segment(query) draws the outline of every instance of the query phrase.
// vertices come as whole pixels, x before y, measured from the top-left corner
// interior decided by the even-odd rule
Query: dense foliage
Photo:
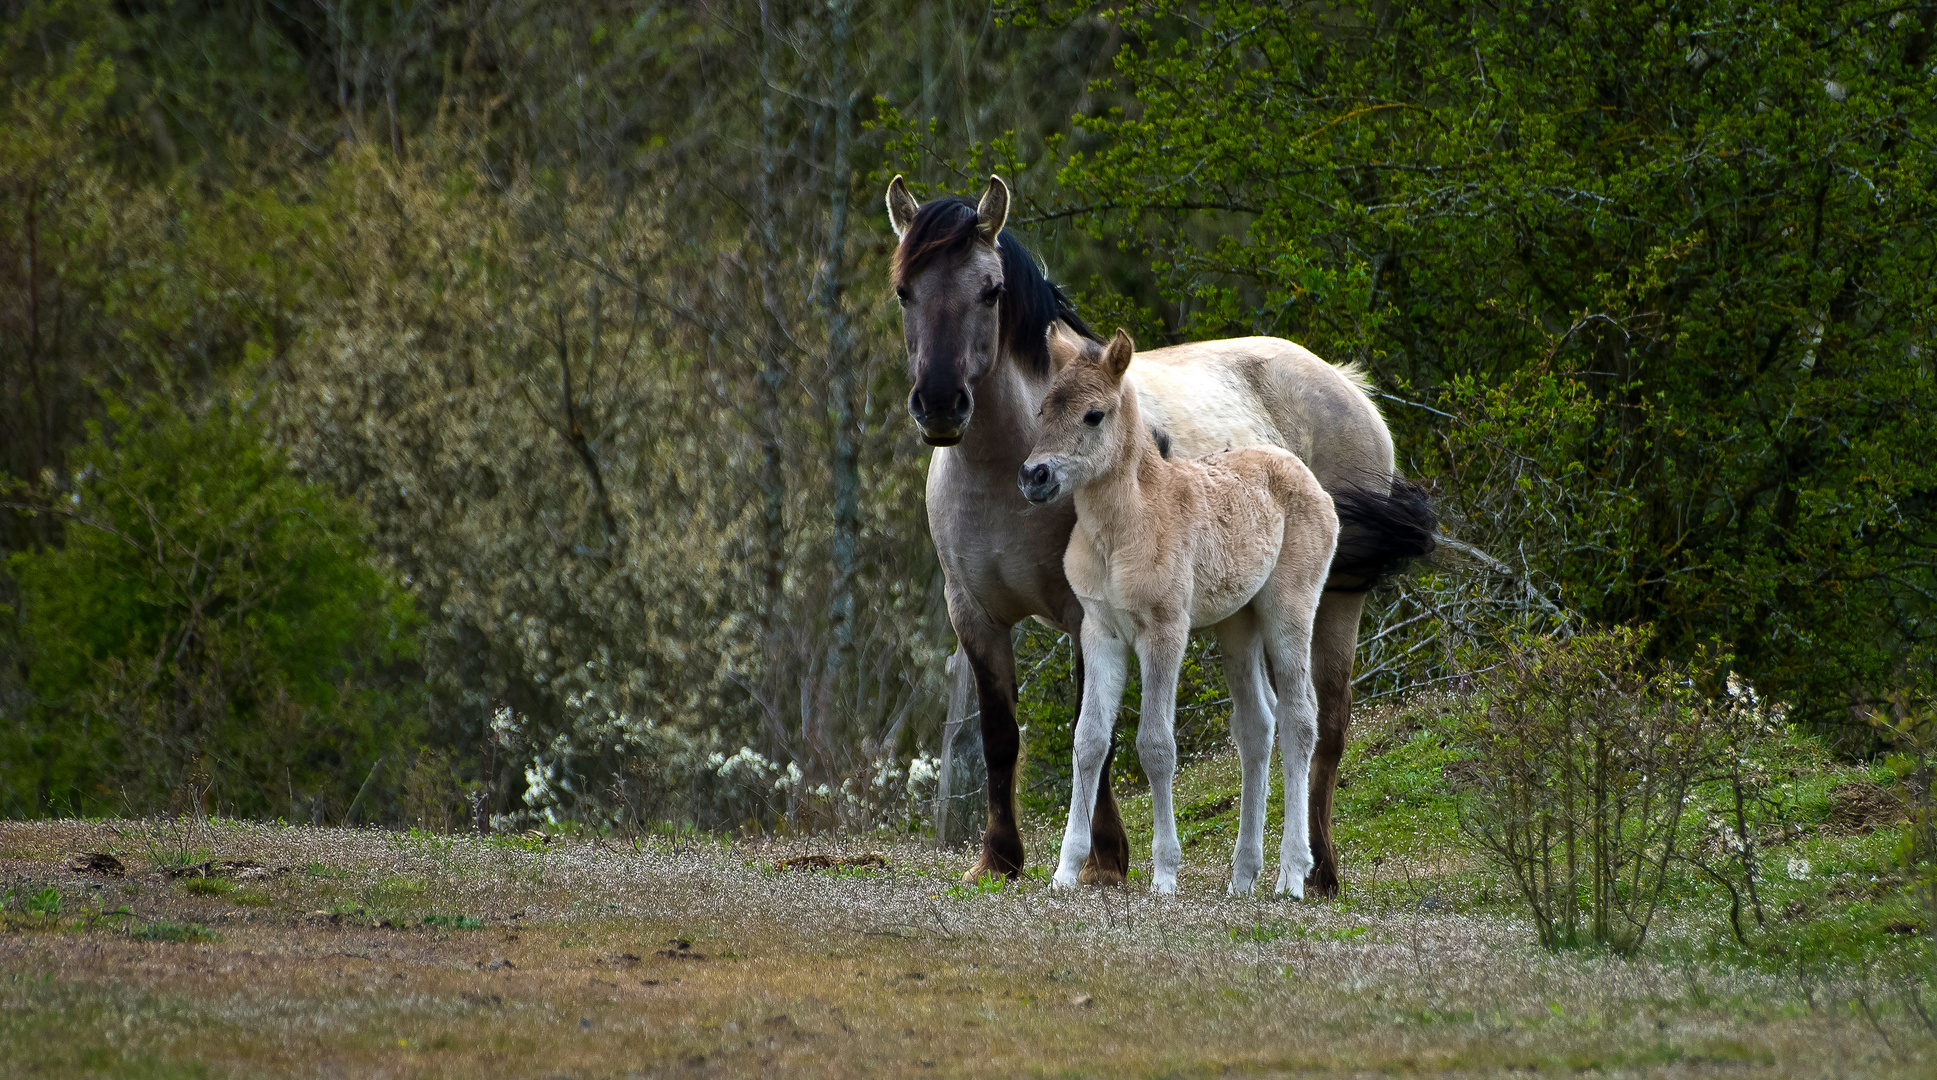
[[[1494,386],[1538,397],[1544,379],[1594,404],[1592,425],[1554,439],[1549,411],[1529,409],[1498,434],[1546,480],[1586,470],[1593,498],[1561,503],[1567,533],[1532,537],[1564,603],[1600,623],[1647,621],[1671,656],[1717,641],[1733,648],[1744,670],[1818,721],[1876,701],[1927,656],[1933,629],[1933,461],[1923,448],[1937,400],[1931,355],[1937,299],[1937,6],[1776,2],[1340,5],[1231,2],[1109,5],[1137,43],[1117,53],[1115,85],[1135,103],[1076,119],[1101,145],[1064,163],[1062,203],[1049,209],[1150,258],[1163,329],[1180,338],[1263,331],[1304,340],[1326,356],[1361,359],[1388,385],[1463,419]],[[1400,407],[1415,469],[1446,472],[1437,415]]]
[[[359,514],[334,494],[297,480],[251,419],[225,407],[191,420],[158,396],[137,412],[108,399],[107,417],[71,455],[68,497],[45,514],[57,518],[61,543],[12,555],[8,567],[19,588],[19,617],[32,700],[9,727],[0,767],[0,813],[112,813],[161,804],[188,790],[230,814],[341,821],[379,761],[412,751],[421,725],[415,670],[395,666],[418,651],[415,609],[372,564]]]

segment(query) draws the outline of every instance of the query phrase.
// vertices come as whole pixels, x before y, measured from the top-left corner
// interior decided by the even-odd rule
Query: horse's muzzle
[[[918,388],[910,394],[908,408],[920,430],[923,441],[928,445],[938,447],[954,446],[961,441],[973,410],[973,398],[965,391],[955,391],[942,407],[934,407]]]
[[[1061,494],[1062,485],[1059,471],[1048,462],[1032,463],[1026,461],[1019,472],[1018,485],[1025,498],[1031,503],[1040,505],[1053,501]]]

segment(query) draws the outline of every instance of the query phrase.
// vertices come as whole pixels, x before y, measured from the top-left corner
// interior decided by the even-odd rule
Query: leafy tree
[[[1619,515],[1562,504],[1557,517],[1623,525],[1535,537],[1569,604],[1599,623],[1652,622],[1660,650],[1685,656],[1704,642],[1727,642],[1747,675],[1815,720],[1844,716],[1889,687],[1931,642],[1937,605],[1932,505],[1937,463],[1925,449],[1937,401],[1930,355],[1937,304],[1936,5],[1808,2],[1349,5],[1161,0],[1108,7],[1132,41],[1117,54],[1114,86],[1135,104],[1076,118],[1098,147],[1066,162],[1062,203],[1050,210],[1148,256],[1163,301],[1150,316],[1172,338],[1262,332],[1291,336],[1336,359],[1361,359],[1402,393],[1459,416],[1514,379],[1594,404],[1592,427],[1556,441],[1541,419],[1488,406],[1489,439],[1530,463],[1529,492],[1567,487],[1620,501]],[[1430,412],[1399,407],[1415,469],[1433,471],[1441,448]],[[1590,482],[1550,485],[1580,469]]]
[[[74,473],[37,512],[59,522],[58,544],[13,554],[7,566],[19,587],[18,640],[25,654],[30,695],[8,718],[0,748],[1,810],[9,814],[139,812],[165,807],[190,785],[228,813],[340,819],[383,758],[410,750],[417,729],[406,663],[416,650],[418,619],[410,602],[375,566],[355,507],[293,476],[246,411],[225,403],[194,419],[155,396],[133,408],[109,396],[106,423],[94,423],[70,462]]]

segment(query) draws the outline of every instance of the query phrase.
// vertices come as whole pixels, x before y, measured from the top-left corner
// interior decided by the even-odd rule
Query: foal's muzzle
[[[924,442],[931,446],[944,447],[960,443],[973,411],[972,398],[965,389],[948,394],[925,395],[918,386],[910,395],[908,407],[920,430]]]
[[[1038,462],[1025,462],[1019,473],[1018,485],[1025,498],[1033,504],[1044,504],[1052,501],[1060,495],[1062,488],[1060,471],[1051,461]]]

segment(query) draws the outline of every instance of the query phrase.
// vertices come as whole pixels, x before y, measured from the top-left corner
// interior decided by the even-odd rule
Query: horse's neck
[[[1145,436],[1135,385],[1126,382],[1119,402],[1119,441],[1110,468],[1074,493],[1078,515],[1085,529],[1108,551],[1136,537],[1148,527],[1147,504],[1167,479],[1164,461],[1153,439]]]
[[[1038,410],[1048,387],[1048,379],[1029,372],[1026,360],[1001,352],[992,368],[976,387],[974,417],[956,450],[965,464],[999,474],[1003,481],[1012,483],[1021,463],[1029,455],[1039,431]]]

